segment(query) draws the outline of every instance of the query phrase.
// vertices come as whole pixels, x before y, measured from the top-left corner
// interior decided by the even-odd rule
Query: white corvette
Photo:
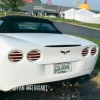
[[[30,17],[20,16],[8,16],[0,18],[0,47],[1,45],[0,52],[0,90],[7,91],[17,86],[22,86],[32,84],[37,84],[51,82],[74,78],[86,75],[90,75],[93,70],[97,60],[98,56],[98,45],[94,43],[84,39],[77,37],[63,34],[59,31],[57,29],[53,24],[51,21],[43,19]]]

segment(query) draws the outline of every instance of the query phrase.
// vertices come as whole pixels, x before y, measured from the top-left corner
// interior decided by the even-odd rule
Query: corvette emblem
[[[68,51],[62,51],[60,52],[64,54],[64,55],[70,52],[70,50]]]

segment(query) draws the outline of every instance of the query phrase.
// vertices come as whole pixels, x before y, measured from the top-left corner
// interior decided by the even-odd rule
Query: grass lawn
[[[12,13],[11,11],[7,11],[6,14],[7,15],[26,15],[22,12],[14,12]],[[4,11],[0,11],[0,17],[5,16],[5,12]]]
[[[95,24],[85,23],[74,20],[67,19],[55,18],[46,17],[42,17],[40,18],[50,19],[48,20],[58,21],[70,23],[81,25],[87,26],[90,27],[96,28],[100,29],[100,24]]]
[[[98,44],[99,47],[99,50],[100,50],[100,41],[96,39],[90,37],[85,37],[86,36],[74,35],[91,41],[95,43]],[[97,59],[96,68],[100,68],[100,53],[99,54],[98,60]],[[99,51],[100,52],[100,51]]]

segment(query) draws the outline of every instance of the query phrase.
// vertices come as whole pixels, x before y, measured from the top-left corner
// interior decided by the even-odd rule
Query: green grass
[[[67,19],[55,18],[46,17],[42,17],[40,18],[50,19],[48,20],[58,21],[70,23],[81,25],[87,26],[90,27],[96,28],[100,29],[100,24],[95,24],[85,23],[74,20]]]
[[[94,43],[98,44],[99,47],[99,50],[100,50],[100,40],[95,39],[90,37],[86,37],[86,36],[75,35],[75,36],[81,37],[81,38],[87,39],[87,40],[94,42]],[[96,68],[100,68],[100,53],[99,53],[99,56],[96,64]],[[99,52],[100,52],[100,51]]]
[[[25,15],[25,13],[21,12],[15,12],[14,10],[13,14],[11,11],[7,11],[6,14],[7,15]],[[0,11],[0,17],[5,16],[5,12],[4,11]]]

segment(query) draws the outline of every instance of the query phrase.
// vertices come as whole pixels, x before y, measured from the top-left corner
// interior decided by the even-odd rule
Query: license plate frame
[[[53,64],[53,70],[54,74],[55,74],[68,73],[72,71],[72,66],[70,62],[67,62],[63,63],[59,63]]]

